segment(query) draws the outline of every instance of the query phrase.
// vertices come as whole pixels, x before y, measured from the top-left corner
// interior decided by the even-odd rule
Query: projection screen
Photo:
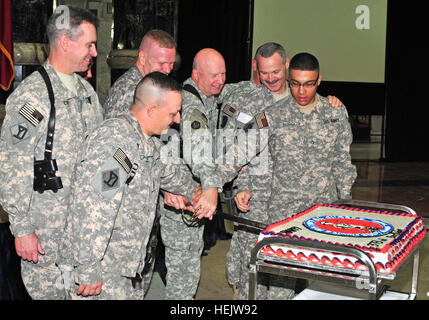
[[[271,41],[283,44],[290,59],[294,54],[301,52],[310,52],[318,58],[321,66],[321,72],[325,81],[336,81],[374,83],[385,83],[385,62],[387,7],[387,0],[254,0],[253,55],[259,45]]]

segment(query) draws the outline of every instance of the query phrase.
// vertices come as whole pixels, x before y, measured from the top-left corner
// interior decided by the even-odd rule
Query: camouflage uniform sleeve
[[[109,91],[103,106],[104,110],[104,118],[106,119],[115,117],[124,112],[130,109],[133,102],[134,92],[136,87],[138,83],[142,77],[137,68],[133,66],[122,75],[114,84]]]
[[[228,128],[233,128],[230,135],[236,138],[225,144],[225,153],[229,158],[230,160],[228,164],[219,164],[218,169],[221,174],[224,183],[231,181],[237,176],[241,168],[257,157],[257,155],[261,153],[267,155],[266,150],[268,153],[268,137],[272,134],[272,130],[268,125],[267,119],[264,113],[258,114],[245,123],[239,121],[239,114],[237,111],[230,119]]]
[[[237,193],[244,190],[251,190],[250,187],[251,189],[250,177],[248,173],[249,169],[247,166],[244,166],[242,170],[239,173],[237,177],[234,181],[235,194],[236,193]]]
[[[227,96],[232,92],[238,88],[243,82],[247,82],[245,81],[244,81],[237,83],[233,83],[225,84],[220,94],[219,93],[218,101],[223,103],[226,96]]]
[[[76,282],[84,284],[92,284],[102,279],[101,263],[110,239],[120,206],[127,175],[126,171],[115,159],[118,150],[125,150],[122,133],[106,125],[102,125],[88,137],[83,147],[80,162],[77,166],[73,194],[71,200],[70,211],[72,223],[74,261],[78,278]]]
[[[223,186],[222,180],[217,171],[217,167],[213,159],[213,137],[208,125],[208,121],[207,116],[202,113],[195,104],[192,104],[183,109],[182,118],[183,155],[186,162],[190,167],[193,174],[200,179],[203,190],[213,187],[220,188]]]
[[[31,91],[28,84],[22,83],[7,100],[6,109],[6,115],[2,126],[0,142],[0,179],[1,183],[0,188],[0,202],[4,210],[8,213],[11,226],[11,230],[15,237],[20,237],[34,232],[36,227],[32,225],[29,212],[33,192],[34,166],[35,151],[38,141],[46,136],[46,123],[49,118],[49,106],[42,106],[43,100],[36,97],[31,93],[36,92],[43,92],[44,82],[31,82]]]
[[[106,119],[115,117],[121,113],[127,110],[131,107],[132,102],[132,98],[128,92],[124,91],[124,88],[113,86],[110,90],[103,107],[104,109],[104,118]]]
[[[339,111],[341,113],[339,131],[337,139],[335,144],[334,153],[332,157],[333,161],[333,173],[337,186],[338,195],[340,199],[351,199],[351,188],[357,176],[356,167],[351,162],[350,148],[353,138],[351,129],[346,109],[343,105]]]
[[[181,161],[182,159],[178,160],[182,163],[176,164],[167,164],[164,168],[163,173],[161,177],[161,189],[162,189],[171,193],[183,195],[186,199],[190,201],[194,192],[198,185],[198,183],[194,180],[191,172],[185,163]]]

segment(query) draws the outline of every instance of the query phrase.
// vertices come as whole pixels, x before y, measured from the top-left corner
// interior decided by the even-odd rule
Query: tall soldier
[[[176,44],[174,39],[171,35],[164,31],[159,29],[152,29],[144,35],[139,46],[138,57],[134,65],[127,70],[122,76],[117,79],[111,88],[104,104],[104,110],[106,119],[115,117],[124,112],[129,110],[133,102],[134,93],[137,85],[146,74],[157,71],[169,75],[173,68],[176,56]],[[152,278],[153,263],[151,267],[144,276],[144,291],[146,292]],[[170,199],[177,200],[182,199],[164,191],[161,193],[164,198],[160,197],[160,205],[163,205],[162,201]],[[159,224],[156,222],[153,229],[154,234],[158,236]],[[172,206],[177,205],[171,202],[167,203]],[[184,205],[182,200],[181,205]]]
[[[22,259],[22,274],[24,283],[32,299],[63,299],[65,295],[64,288],[61,284],[61,273],[55,263],[57,256],[59,241],[63,232],[73,175],[79,149],[88,131],[100,123],[103,118],[102,109],[95,92],[89,83],[74,73],[87,70],[90,62],[97,54],[95,44],[97,39],[96,30],[99,20],[86,10],[70,6],[60,6],[50,18],[47,27],[50,49],[48,60],[42,65],[52,86],[52,95],[48,94],[49,86],[39,72],[34,72],[23,81],[7,100],[6,115],[2,129],[0,143],[0,178],[2,182],[0,192],[0,202],[9,216],[17,253]]]

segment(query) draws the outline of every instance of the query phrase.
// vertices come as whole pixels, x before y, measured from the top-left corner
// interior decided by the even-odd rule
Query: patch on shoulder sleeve
[[[10,127],[10,132],[13,145],[14,144],[16,144],[27,139],[31,136],[28,123],[26,122],[21,122]]]
[[[201,128],[206,128],[207,126],[208,119],[207,118],[200,110],[196,109],[191,113],[189,120],[190,125],[193,130],[197,130]]]
[[[121,149],[118,149],[114,155],[108,157],[103,164],[92,178],[91,183],[95,190],[106,198],[111,200],[115,195],[121,188],[126,182],[128,175],[131,170],[132,165],[128,166],[129,159],[126,156]],[[129,168],[129,171],[126,170]]]
[[[25,118],[27,120],[35,127],[43,120],[44,116],[36,109],[28,103],[26,103],[21,107],[19,111],[19,114]]]

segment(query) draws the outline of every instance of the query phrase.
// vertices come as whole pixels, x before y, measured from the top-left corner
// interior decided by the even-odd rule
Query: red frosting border
[[[291,216],[279,222],[272,224],[260,233],[264,235],[296,239],[307,240],[322,243],[328,243],[338,245],[343,245],[356,248],[365,251],[371,255],[369,252],[380,252],[385,253],[393,247],[400,241],[407,241],[406,245],[401,249],[395,253],[393,257],[384,265],[380,262],[375,263],[377,271],[383,273],[395,271],[400,264],[409,254],[420,241],[424,238],[426,231],[421,216],[408,213],[398,213],[387,211],[364,209],[320,203],[304,211]],[[395,215],[415,217],[396,238],[381,248],[361,246],[354,244],[349,244],[338,242],[326,241],[300,236],[293,236],[283,233],[278,233],[269,231],[282,224],[286,223],[312,211],[321,206],[343,209],[347,210],[381,214]],[[346,258],[342,263],[338,258],[330,259],[325,256],[319,258],[312,253],[308,257],[302,253],[294,254],[290,250],[285,253],[283,250],[279,249],[275,252],[271,247],[267,246],[267,248],[262,248],[260,253],[293,259],[334,266],[341,266],[345,268],[360,269],[366,269],[362,262],[358,260],[354,264]],[[424,227],[413,236],[409,231],[411,228],[420,227],[419,223]]]

